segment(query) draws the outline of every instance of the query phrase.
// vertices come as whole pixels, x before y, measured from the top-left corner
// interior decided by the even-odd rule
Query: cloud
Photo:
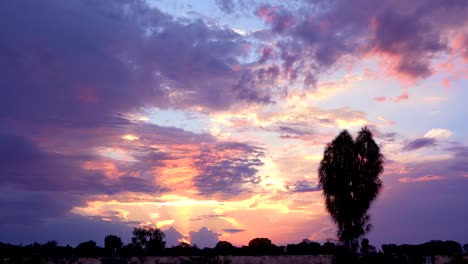
[[[432,181],[441,180],[445,178],[446,177],[434,175],[425,175],[427,176],[423,176],[414,178],[407,177],[399,178],[398,181],[404,183],[422,182]]]
[[[407,92],[403,92],[403,93],[397,96],[392,99],[395,102],[399,102],[408,100],[409,97]]]
[[[233,228],[231,229],[223,229],[223,232],[230,233],[230,234],[244,232],[247,230],[243,229],[237,229]]]
[[[383,123],[387,126],[391,126],[395,125],[395,122],[391,120],[389,120],[381,116],[377,116],[377,119]]]
[[[0,53],[8,55],[0,63],[0,69],[9,77],[1,79],[0,84],[4,88],[0,103],[0,117],[5,117],[26,120],[73,120],[75,125],[85,122],[95,124],[121,113],[131,112],[148,106],[190,108],[197,106],[213,109],[226,109],[233,105],[241,103],[270,103],[268,88],[260,89],[262,83],[247,66],[238,72],[232,70],[232,66],[241,64],[240,59],[244,54],[243,48],[246,43],[242,36],[230,29],[206,24],[200,20],[181,22],[155,8],[150,8],[142,1],[101,1],[97,3],[78,1],[66,4],[56,0],[46,0],[40,4],[32,1],[14,3],[2,2],[0,8],[9,11],[10,15],[1,16],[0,23],[11,25],[10,29],[18,34],[7,34],[0,37],[2,44]]]
[[[222,11],[228,14],[230,14],[234,12],[235,8],[235,4],[234,0],[216,0],[215,2]]]
[[[257,167],[264,165],[261,159],[264,155],[263,150],[246,144],[231,142],[217,144],[213,146],[207,146],[201,149],[201,153],[197,158],[195,165],[198,169],[199,173],[194,179],[196,187],[200,195],[209,196],[217,194],[226,197],[235,196],[243,192],[248,192],[248,184],[257,184],[261,181],[257,174]]]
[[[169,227],[167,230],[163,230],[163,232],[165,235],[164,241],[166,242],[166,247],[171,247],[179,245],[182,240],[186,238],[183,234],[178,231],[173,227]]]
[[[195,184],[200,196],[209,196],[216,195],[230,197],[253,191],[258,183],[257,168],[263,164],[260,159],[263,155],[263,150],[252,145],[235,142],[219,142],[209,134],[197,134],[179,129],[140,123],[119,123],[119,126],[109,126],[98,130],[97,134],[91,129],[82,130],[73,127],[62,130],[67,132],[53,137],[37,135],[34,141],[22,136],[7,134],[0,134],[0,183],[6,189],[2,192],[6,197],[0,205],[4,218],[0,216],[0,221],[6,224],[13,219],[22,219],[14,221],[40,222],[49,218],[61,217],[73,208],[81,206],[92,197],[105,195],[115,197],[122,193],[133,193],[157,195],[176,190],[189,193]],[[129,141],[121,137],[128,134],[138,135],[139,140]],[[120,159],[121,152],[133,159]],[[107,149],[105,153],[100,150]]]
[[[256,11],[257,16],[263,19],[269,27],[270,38],[278,35],[276,44],[278,57],[281,58],[284,75],[293,80],[302,75],[305,86],[314,86],[321,75],[341,63],[341,59],[348,57],[358,58],[363,55],[380,56],[386,57],[385,63],[391,73],[415,79],[426,78],[433,74],[432,61],[440,53],[450,54],[449,41],[445,36],[451,33],[454,28],[463,29],[464,23],[460,20],[468,6],[465,1],[420,1],[413,3],[388,1],[377,4],[366,0],[354,1],[352,4],[343,0],[339,0],[332,3],[321,2],[299,1],[295,5],[260,6]],[[438,17],[438,23],[431,23],[433,17]]]
[[[322,189],[319,187],[318,187],[317,183],[312,182],[305,180],[297,180],[299,181],[291,182],[287,182],[285,186],[288,192],[296,193],[311,192],[321,191]]]
[[[445,139],[450,137],[454,134],[450,130],[438,128],[433,128],[424,135],[424,137],[429,138],[441,139]]]
[[[192,245],[196,245],[200,248],[206,248],[204,247],[214,248],[217,243],[219,242],[219,236],[221,235],[205,227],[203,227],[198,231],[193,231],[189,232],[189,238],[190,242]]]
[[[433,146],[436,144],[436,139],[434,138],[429,138],[423,137],[425,138],[418,138],[413,140],[406,143],[402,149],[404,151],[410,151],[419,149],[424,147]]]

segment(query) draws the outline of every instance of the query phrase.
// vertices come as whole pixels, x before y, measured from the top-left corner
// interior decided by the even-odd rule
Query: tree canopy
[[[355,142],[347,130],[343,130],[333,141],[326,146],[323,158],[320,164],[318,172],[319,176],[319,183],[323,190],[325,197],[326,207],[337,225],[339,240],[349,249],[354,252],[357,250],[359,238],[370,230],[371,226],[369,222],[370,217],[367,212],[371,204],[380,192],[382,185],[379,175],[383,172],[383,156],[380,152],[380,148],[375,142],[372,137],[372,133],[365,127],[360,130]]]
[[[105,237],[104,242],[104,246],[105,248],[110,254],[115,255],[122,249],[123,243],[120,237],[113,235],[109,235]]]
[[[165,234],[159,229],[150,227],[146,228],[142,227],[134,228],[132,242],[133,246],[136,250],[140,249],[149,255],[156,255],[163,251],[166,243],[164,240]]]

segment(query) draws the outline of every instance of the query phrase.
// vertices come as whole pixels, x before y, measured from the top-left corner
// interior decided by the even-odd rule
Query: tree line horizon
[[[213,247],[198,248],[196,244],[191,245],[185,241],[171,247],[166,247],[165,234],[159,228],[145,227],[135,227],[132,232],[133,236],[130,243],[124,244],[119,236],[109,234],[104,239],[104,247],[98,246],[96,242],[91,240],[80,243],[75,247],[67,246],[59,246],[57,242],[52,240],[42,244],[37,242],[27,245],[16,245],[0,242],[0,257],[6,258],[23,257],[112,257],[155,256],[252,256],[275,255],[345,255],[349,253],[347,246],[340,242],[327,241],[322,244],[316,241],[305,239],[296,244],[292,243],[285,246],[277,246],[268,238],[260,237],[250,240],[247,246],[243,245],[238,247],[227,241],[220,241]],[[416,255],[455,255],[468,254],[468,243],[462,246],[459,242],[448,240],[449,241],[433,240],[425,243],[413,245],[409,244],[398,245],[394,244],[383,244],[380,250],[370,244],[368,238],[361,239],[360,254],[366,256],[376,256],[401,254]]]

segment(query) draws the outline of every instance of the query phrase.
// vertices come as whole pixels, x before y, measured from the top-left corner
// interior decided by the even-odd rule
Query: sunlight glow
[[[125,134],[127,135],[124,135],[120,138],[130,141],[138,140],[141,139],[137,136],[130,134]]]

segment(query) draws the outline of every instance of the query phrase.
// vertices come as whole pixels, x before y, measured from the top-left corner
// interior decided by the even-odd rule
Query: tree
[[[359,133],[355,142],[347,130],[343,130],[332,142],[327,145],[318,171],[319,177],[319,184],[322,188],[325,196],[326,207],[338,227],[338,238],[350,252],[356,252],[358,245],[358,239],[370,230],[371,226],[369,223],[370,217],[367,212],[371,204],[380,192],[382,185],[379,176],[383,171],[383,156],[380,152],[380,149],[373,139],[372,134],[365,126]]]
[[[367,238],[363,238],[361,242],[361,248],[360,250],[362,254],[366,255],[371,254],[375,254],[376,252],[376,247],[370,244],[368,239]]]
[[[107,252],[108,252],[112,255],[115,255],[120,252],[121,248],[122,250],[123,243],[120,237],[113,235],[109,234],[111,235],[107,235],[104,240],[104,246]]]
[[[143,249],[146,254],[151,255],[156,255],[164,250],[166,242],[163,240],[165,235],[160,229],[156,228],[148,227],[149,228],[141,227],[137,227],[139,228],[134,228],[132,242],[135,249]]]
[[[279,253],[279,251],[276,245],[272,244],[271,240],[267,238],[254,238],[249,242],[248,247],[250,250],[251,254],[258,255],[275,255]]]
[[[94,257],[98,256],[100,252],[100,248],[98,247],[94,241],[90,240],[91,241],[84,242],[79,244],[75,249],[76,252],[78,256],[83,257]]]
[[[220,255],[232,255],[235,249],[235,248],[230,242],[224,241],[219,241],[214,248],[216,252]]]

